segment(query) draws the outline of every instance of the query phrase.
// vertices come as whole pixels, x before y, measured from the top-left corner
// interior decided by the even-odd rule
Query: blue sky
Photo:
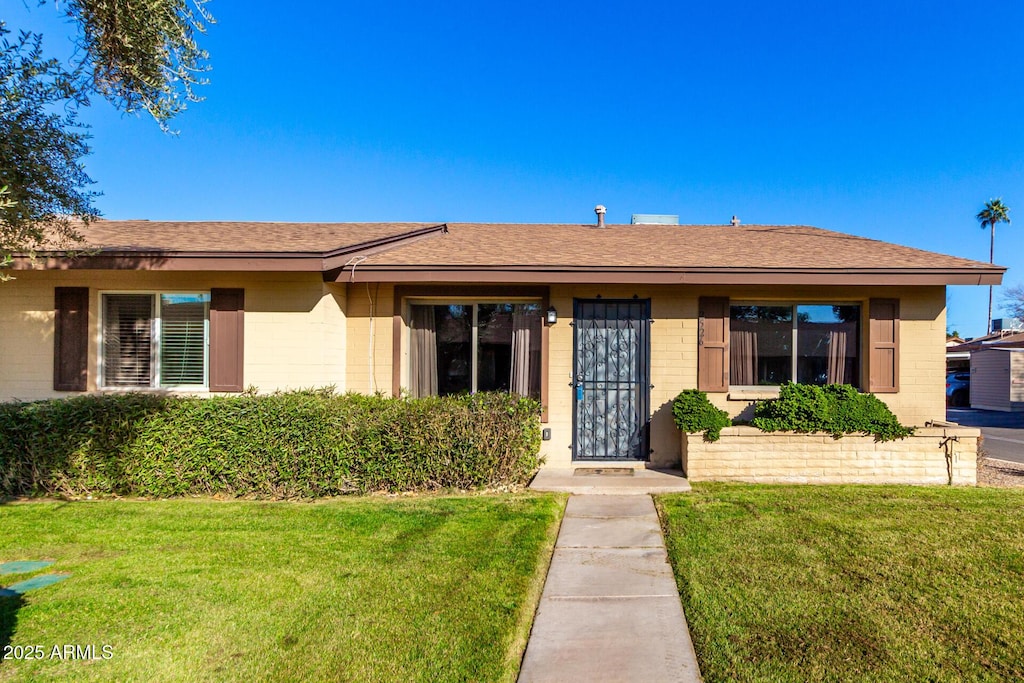
[[[1024,4],[1015,2],[776,2],[669,3],[533,2],[510,4],[450,2],[313,3],[299,10],[279,2],[213,0],[208,6],[218,22],[202,41],[214,67],[202,101],[175,120],[178,136],[163,135],[151,120],[123,115],[97,100],[86,114],[94,136],[86,167],[102,193],[98,206],[108,218],[361,221],[365,220],[591,222],[595,203],[607,205],[609,222],[628,222],[632,213],[678,213],[683,223],[725,223],[735,213],[746,223],[806,224],[988,261],[988,237],[973,217],[989,197],[1002,197],[1020,223],[997,228],[996,262],[1010,267],[1005,284],[1024,284],[1024,57]],[[53,5],[10,1],[3,14],[9,28],[41,30],[51,53],[67,55],[71,27],[61,21]],[[987,287],[950,287],[948,324],[967,336],[984,333]]]

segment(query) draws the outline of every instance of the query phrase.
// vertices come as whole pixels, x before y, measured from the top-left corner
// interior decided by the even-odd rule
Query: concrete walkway
[[[522,683],[580,681],[701,681],[699,669],[667,555],[653,501],[649,495],[573,495],[569,499],[518,681]]]

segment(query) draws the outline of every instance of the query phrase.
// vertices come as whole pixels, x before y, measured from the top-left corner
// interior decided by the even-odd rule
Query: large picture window
[[[541,352],[541,306],[536,303],[477,303],[415,304],[411,306],[410,329],[410,393],[414,396],[446,395],[484,391],[506,391],[536,398],[540,398]]]
[[[770,386],[792,381],[808,384],[859,384],[859,339],[860,305],[830,305],[814,304],[810,305],[731,305],[730,310],[730,386]]]
[[[101,387],[204,387],[208,386],[209,293],[162,294],[102,294]]]

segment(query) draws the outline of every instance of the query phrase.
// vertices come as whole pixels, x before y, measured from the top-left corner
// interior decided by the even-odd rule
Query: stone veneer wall
[[[812,483],[933,484],[976,485],[977,449],[980,430],[975,428],[930,427],[918,428],[913,436],[897,441],[877,442],[870,436],[845,436],[837,440],[827,434],[805,434],[789,432],[765,433],[753,427],[724,428],[718,442],[705,442],[701,434],[682,434],[682,457],[685,474],[690,481],[714,480],[765,483]]]

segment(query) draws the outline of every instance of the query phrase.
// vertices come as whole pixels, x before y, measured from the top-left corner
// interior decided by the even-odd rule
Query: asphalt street
[[[1019,412],[1015,413],[959,408],[947,408],[947,420],[967,426],[980,427],[984,438],[983,447],[988,457],[1024,463],[1024,413]]]

